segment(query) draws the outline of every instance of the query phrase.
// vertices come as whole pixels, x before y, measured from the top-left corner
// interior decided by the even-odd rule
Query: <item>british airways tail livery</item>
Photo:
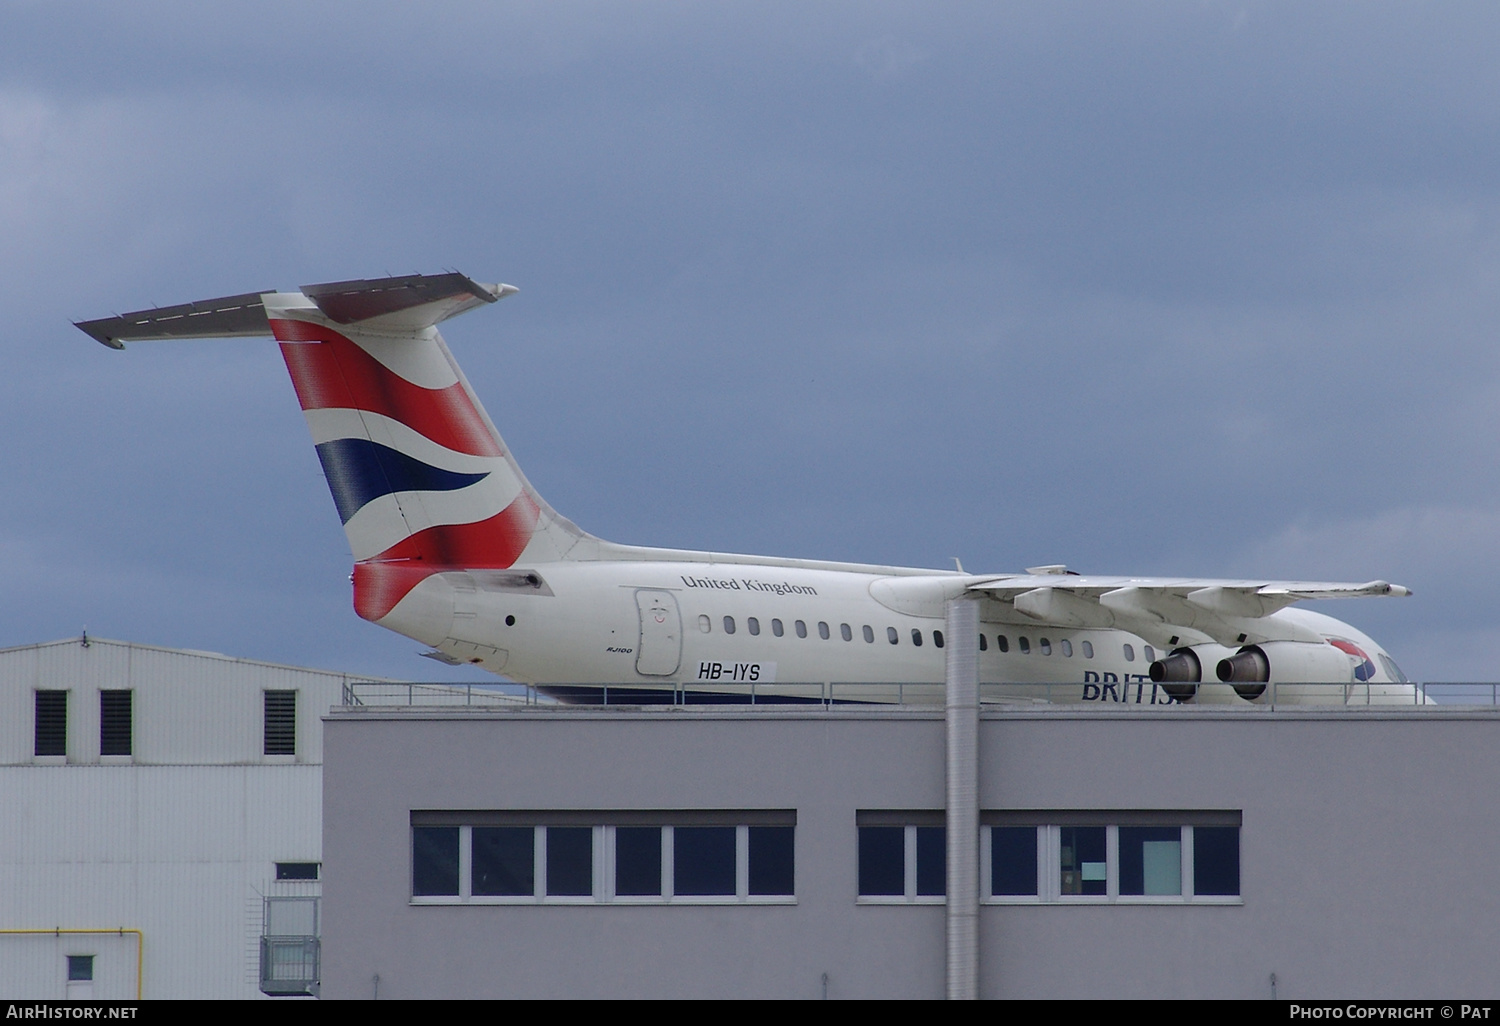
[[[1283,692],[1278,701],[1340,702],[1356,687],[1362,701],[1410,703],[1421,700],[1389,655],[1367,635],[1329,616],[1289,607],[1304,599],[1407,595],[1407,589],[1378,580],[1364,584],[1092,576],[1049,565],[1009,574],[983,574],[626,546],[599,540],[556,513],[527,481],[435,327],[450,317],[517,292],[450,273],[331,283],[227,297],[78,323],[80,329],[112,349],[134,340],[273,336],[280,346],[354,557],[354,607],[360,616],[432,647],[434,655],[542,686],[565,698],[607,685],[647,695],[672,690],[726,693],[756,684],[764,696],[786,682],[935,683],[944,680],[944,614],[947,600],[967,596],[980,603],[980,681],[1037,685],[1017,695],[1057,694],[1073,700],[1165,704],[1187,701],[1266,702],[1268,683],[1340,685]]]

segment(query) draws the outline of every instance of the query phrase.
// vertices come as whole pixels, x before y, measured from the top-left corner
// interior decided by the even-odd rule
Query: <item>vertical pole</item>
[[[960,598],[946,602],[946,703],[947,805],[946,814],[947,852],[947,998],[969,1001],[978,997],[979,830],[978,817],[978,604],[974,599]]]

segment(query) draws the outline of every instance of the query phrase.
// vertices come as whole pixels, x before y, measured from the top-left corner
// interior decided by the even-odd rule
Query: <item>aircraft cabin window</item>
[[[784,629],[782,621],[778,619],[771,620],[772,632],[775,637],[782,637],[784,634]]]
[[[711,632],[711,618],[706,614],[700,614],[698,618],[699,631],[706,634]]]
[[[758,636],[760,632],[760,626],[758,618],[750,616],[747,620],[747,626],[749,633],[753,636]]]
[[[819,637],[823,640],[829,640],[831,635],[829,626],[826,622],[820,621],[818,624],[818,629]]]
[[[899,635],[895,627],[888,627],[887,632],[888,640],[891,645],[897,645],[899,641]]]
[[[1030,654],[1030,643],[1028,638],[1024,636],[1020,636],[1018,639],[1018,645],[1019,649],[1022,654]]]
[[[874,643],[874,633],[872,627],[869,625],[864,625],[862,629],[864,640],[868,643]]]
[[[1002,653],[1005,653],[1009,651],[1009,644],[1008,639],[1005,635],[1001,634],[996,636],[996,642],[998,650]]]
[[[1081,648],[1085,658],[1091,659],[1094,658],[1094,650],[1091,642],[1087,640],[1081,641]]]
[[[911,630],[912,642],[914,646],[919,647],[922,645],[922,632],[918,629],[914,628]]]
[[[802,638],[807,638],[807,630],[805,622],[799,619],[794,624],[797,637]]]
[[[723,619],[723,626],[726,634],[734,634],[736,630],[734,618],[726,615]]]
[[[840,626],[840,633],[843,640],[847,642],[852,641],[852,630],[850,625],[846,623],[842,623]]]
[[[1143,646],[1143,650],[1144,660],[1149,663],[1156,661],[1156,656],[1153,647],[1148,644]]]
[[[1043,637],[1039,639],[1039,645],[1041,653],[1045,656],[1051,656],[1051,644],[1048,638]]]
[[[979,648],[980,652],[987,651],[987,643],[985,634],[981,633],[978,636]]]
[[[1133,662],[1135,659],[1135,652],[1133,646],[1126,642],[1123,646],[1123,650],[1124,656],[1127,662]]]
[[[933,640],[935,647],[940,648],[944,647],[944,638],[942,632],[939,630],[933,630]]]
[[[1071,641],[1068,639],[1062,639],[1060,642],[1060,646],[1062,653],[1065,657],[1073,657],[1073,647]]]

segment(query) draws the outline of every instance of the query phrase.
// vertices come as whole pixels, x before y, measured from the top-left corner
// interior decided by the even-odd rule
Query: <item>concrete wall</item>
[[[533,709],[465,715],[375,709],[335,714],[325,724],[324,823],[324,997],[370,997],[378,974],[380,997],[821,997],[856,997],[941,997],[944,990],[944,908],[940,905],[873,905],[857,901],[856,810],[941,809],[944,797],[942,716],[910,710],[752,712],[748,710],[590,711]],[[1240,905],[986,905],[981,912],[981,993],[989,997],[1128,996],[1270,997],[1273,971],[1279,998],[1491,996],[1499,989],[1493,953],[1500,944],[1500,813],[1489,781],[1500,746],[1500,718],[1495,713],[1339,710],[1319,713],[1174,709],[1149,712],[1053,709],[1027,714],[987,713],[981,726],[982,809],[1242,811]],[[411,810],[659,810],[796,809],[797,901],[788,905],[586,905],[419,906],[409,900]]]

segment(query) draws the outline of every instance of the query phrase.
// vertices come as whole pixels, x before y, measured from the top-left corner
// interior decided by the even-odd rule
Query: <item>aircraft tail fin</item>
[[[272,335],[279,344],[355,559],[355,606],[362,617],[378,621],[427,575],[453,569],[506,569],[519,563],[564,560],[580,542],[594,540],[550,509],[526,480],[435,327],[442,320],[516,292],[511,285],[482,285],[458,273],[315,284],[294,292],[253,293],[79,323],[81,330],[114,349],[131,340]]]

